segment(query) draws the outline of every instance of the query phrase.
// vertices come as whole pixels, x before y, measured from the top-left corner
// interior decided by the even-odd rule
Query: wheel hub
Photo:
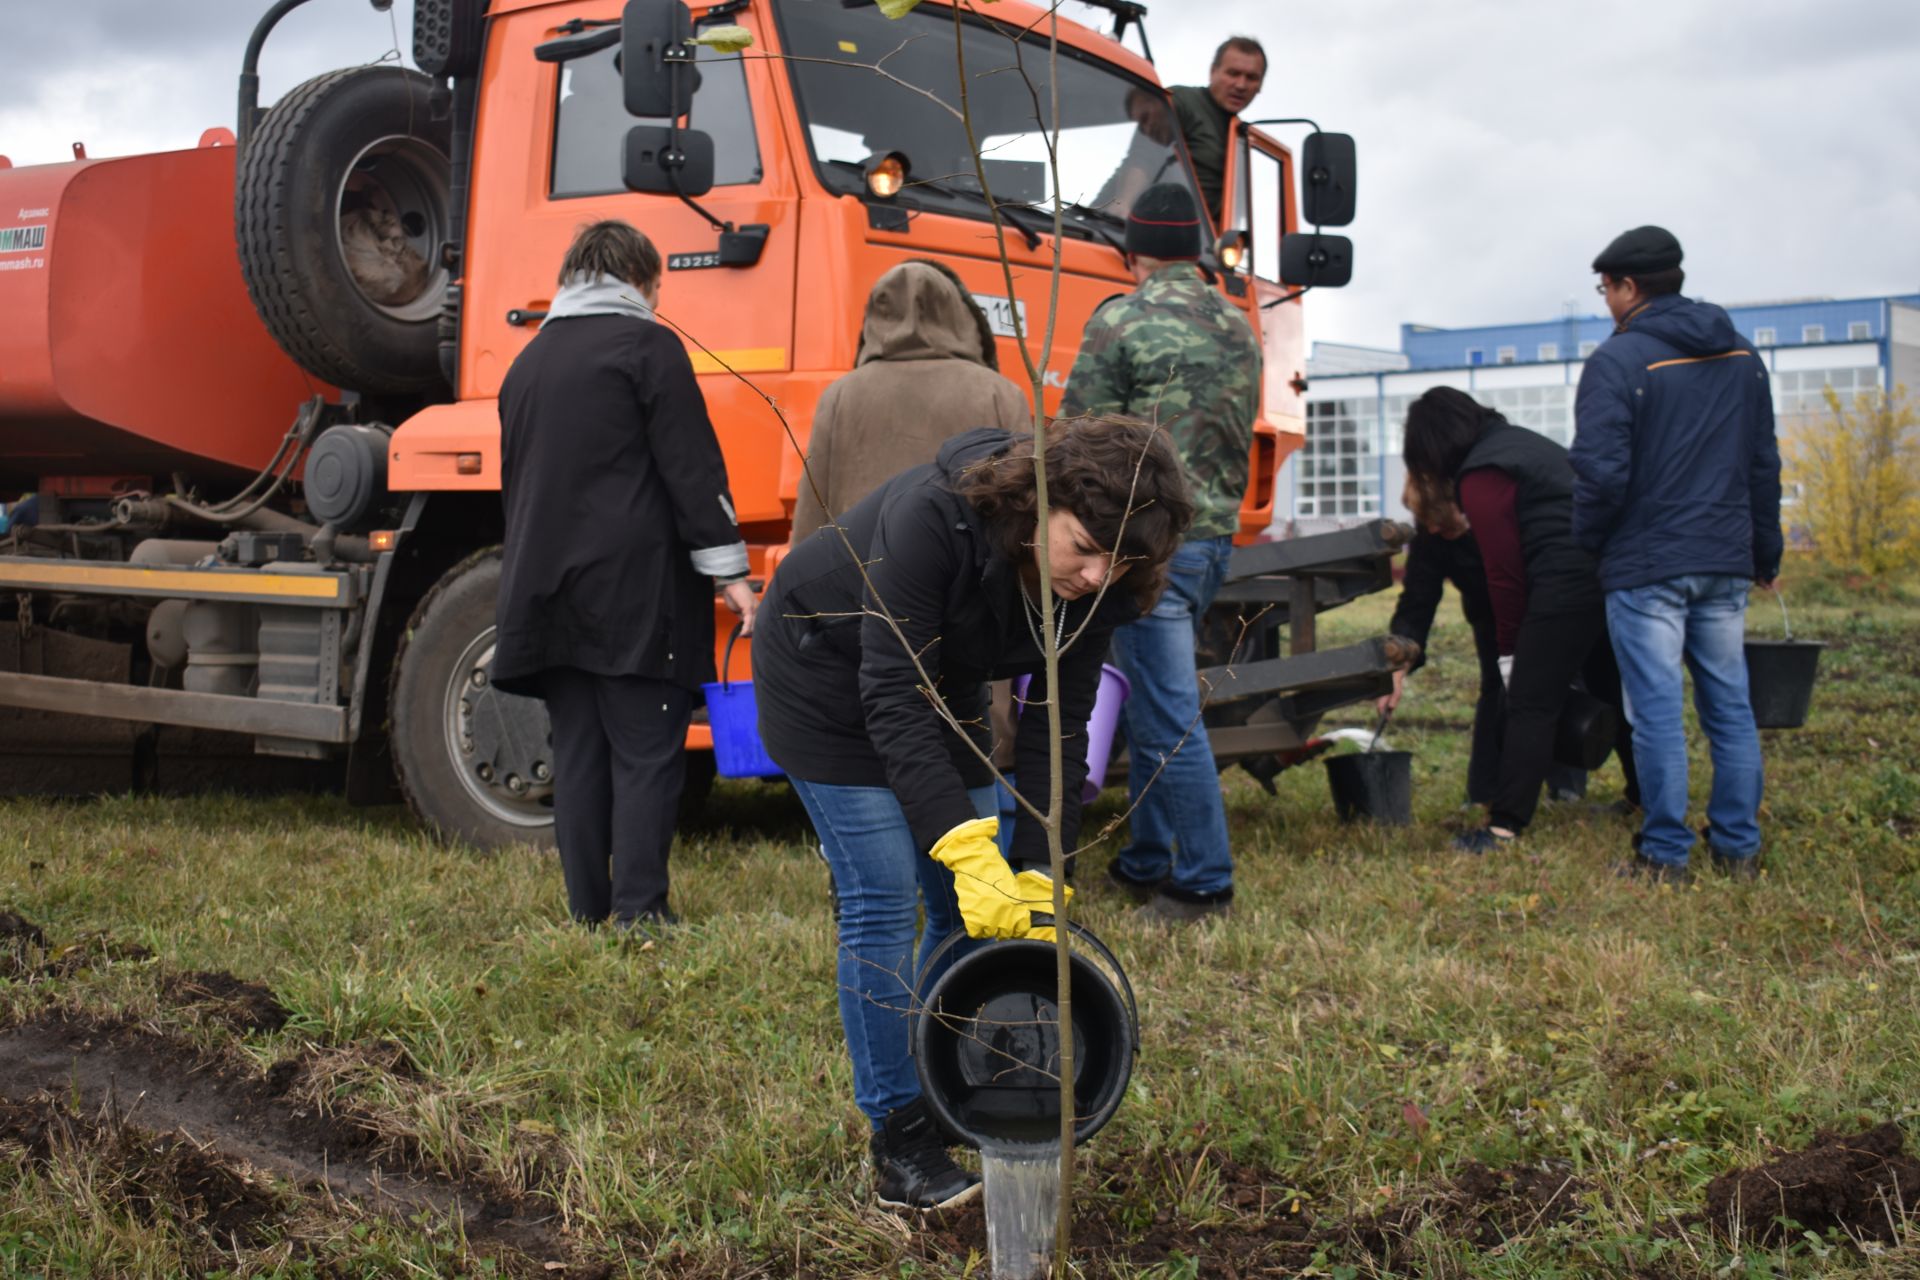
[[[446,744],[457,775],[471,796],[498,819],[521,826],[534,827],[551,824],[553,785],[549,720],[543,703],[535,698],[501,692],[491,682],[495,629],[487,626],[467,647],[451,670],[446,699]]]

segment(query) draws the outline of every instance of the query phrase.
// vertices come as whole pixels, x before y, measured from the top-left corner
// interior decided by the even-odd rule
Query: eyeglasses
[[[1603,296],[1607,293],[1608,287],[1607,283],[1604,279],[1595,285],[1595,292]]]

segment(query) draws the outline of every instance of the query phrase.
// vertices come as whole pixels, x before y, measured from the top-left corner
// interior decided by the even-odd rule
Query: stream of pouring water
[[[1059,1198],[1060,1146],[1057,1140],[1043,1143],[985,1143],[981,1148],[986,1223],[992,1280],[1046,1280],[1051,1259]]]

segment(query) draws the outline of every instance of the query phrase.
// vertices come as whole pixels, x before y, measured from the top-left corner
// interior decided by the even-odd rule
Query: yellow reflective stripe
[[[730,369],[736,372],[765,372],[785,370],[788,355],[784,348],[755,348],[751,349],[717,350],[712,352],[697,350],[689,352],[695,374],[724,373]]]
[[[1702,357],[1677,358],[1656,362],[1646,366],[1649,371],[1666,367],[1756,354],[1752,352],[1741,350],[1734,350]]]
[[[333,599],[341,594],[338,578],[174,570],[133,567],[80,566],[68,561],[56,561],[43,565],[12,564],[0,567],[0,583],[9,586],[42,586],[50,588],[82,586],[181,592],[196,595],[273,595],[317,599]]]

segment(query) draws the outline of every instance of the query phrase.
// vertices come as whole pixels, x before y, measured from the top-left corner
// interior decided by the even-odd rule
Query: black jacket
[[[1572,461],[1576,476],[1574,516],[1576,536],[1599,557],[1599,572],[1607,590],[1627,589],[1686,574],[1725,574],[1769,580],[1778,574],[1782,553],[1780,464],[1767,368],[1720,307],[1666,294],[1638,309],[1590,358],[1579,383]]]
[[[713,581],[693,564],[693,553],[739,543],[721,452],[684,346],[665,326],[633,316],[586,315],[550,321],[512,364],[501,387],[502,489],[506,526],[492,679],[504,691],[538,695],[540,671],[565,666],[605,676],[640,675],[695,688],[713,677]]]
[[[1388,628],[1390,634],[1415,640],[1423,649],[1420,657],[1410,670],[1417,670],[1427,662],[1426,645],[1446,584],[1450,581],[1459,592],[1463,614],[1479,642],[1482,632],[1491,633],[1493,614],[1484,568],[1477,546],[1470,534],[1451,539],[1423,531],[1409,544],[1401,592]]]
[[[1593,556],[1576,543],[1572,529],[1572,493],[1574,477],[1566,449],[1538,432],[1512,425],[1497,414],[1488,413],[1487,424],[1456,473],[1456,478],[1486,467],[1506,472],[1516,485],[1516,516],[1526,566],[1529,614],[1571,612],[1601,606],[1602,596]]]
[[[976,815],[966,791],[990,782],[991,772],[933,708],[907,650],[918,654],[940,697],[983,753],[989,748],[986,681],[1033,674],[1014,749],[1019,793],[1045,811],[1049,768],[1042,659],[1024,611],[1015,566],[990,548],[978,515],[953,490],[963,470],[1007,449],[1015,437],[998,429],[975,429],[945,443],[934,462],[901,472],[842,515],[839,522],[872,583],[871,593],[835,527],[821,528],[796,547],[778,567],[757,616],[753,659],[760,732],[770,756],[795,778],[823,784],[890,787],[921,850]],[[1111,589],[1067,604],[1066,634],[1087,623],[1061,660],[1065,842],[1076,843],[1086,762],[1085,729],[1112,629],[1138,616],[1130,594]],[[1044,830],[1031,821],[1016,824],[1013,862],[1045,864]],[[881,603],[897,621],[907,647],[878,613]]]

